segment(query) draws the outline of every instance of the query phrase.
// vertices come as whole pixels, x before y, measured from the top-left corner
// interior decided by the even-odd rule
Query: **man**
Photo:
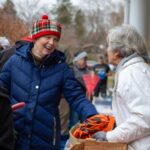
[[[61,36],[61,25],[54,21],[49,20],[47,15],[45,15],[33,24],[31,35],[32,35],[33,42],[16,49],[16,52],[5,64],[0,75],[0,85],[4,85],[9,90],[11,97],[11,103],[13,104],[22,101],[26,103],[26,106],[18,111],[18,115],[14,116],[15,124],[15,129],[17,130],[18,134],[16,145],[16,150],[24,150],[37,149],[35,150],[48,149],[55,150],[60,149],[60,120],[58,107],[62,93],[64,95],[69,104],[71,108],[77,111],[81,116],[83,120],[93,115],[97,114],[97,112],[93,105],[88,101],[78,85],[69,66],[65,62],[65,58],[64,54],[56,49]]]
[[[104,56],[105,55],[100,55],[98,59],[99,59],[98,62],[99,60],[99,64],[96,64],[93,69],[94,69],[95,73],[99,76],[100,80],[97,85],[94,92],[94,96],[97,97],[98,97],[100,93],[101,97],[105,97],[106,96],[107,88],[107,82],[108,76],[110,76],[112,74],[110,70],[109,65],[105,63]]]
[[[73,60],[73,69],[75,77],[80,86],[82,90],[85,94],[86,96],[86,87],[84,82],[83,77],[84,74],[88,74],[89,72],[89,70],[88,70],[86,62],[87,58],[87,53],[84,51],[79,51],[75,53]],[[73,110],[71,110],[70,113],[70,128],[80,121],[81,120],[79,114],[77,113]]]
[[[86,94],[86,86],[83,79],[83,75],[85,74],[89,74],[90,72],[87,66],[87,53],[84,51],[78,51],[75,55],[73,61],[73,69],[75,77],[80,85],[84,93]]]

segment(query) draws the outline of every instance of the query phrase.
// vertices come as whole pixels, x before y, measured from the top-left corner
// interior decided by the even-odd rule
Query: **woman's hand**
[[[96,133],[91,137],[97,140],[98,141],[107,141],[106,136],[106,132],[100,131]]]

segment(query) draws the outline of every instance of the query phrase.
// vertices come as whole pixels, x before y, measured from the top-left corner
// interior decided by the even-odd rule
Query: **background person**
[[[86,86],[84,82],[83,77],[84,74],[88,74],[90,73],[87,67],[86,61],[87,59],[87,53],[84,51],[79,51],[75,53],[73,60],[73,70],[75,77],[81,88],[81,89],[85,94],[86,96]],[[79,114],[73,110],[70,110],[70,121],[69,126],[70,128],[80,121],[81,120]]]
[[[99,76],[100,80],[97,85],[94,91],[94,96],[97,97],[100,95],[102,96],[100,97],[106,97],[107,91],[107,84],[108,76],[110,76],[112,74],[110,69],[109,65],[105,63],[105,60],[104,55],[100,54],[102,55],[99,55],[98,59],[99,63],[94,66],[93,68],[96,74]]]
[[[90,72],[87,66],[87,53],[84,51],[78,51],[75,55],[73,61],[73,68],[74,74],[76,79],[80,85],[84,93],[86,94],[86,86],[83,79],[83,75],[85,74],[89,74]]]
[[[9,40],[5,37],[0,37],[0,51],[6,49],[10,47],[10,45]]]
[[[17,111],[18,115],[14,117],[15,124],[15,128],[18,133],[18,137],[16,145],[16,150],[25,150],[34,149],[38,150],[45,149],[60,149],[60,123],[58,106],[60,101],[61,96],[63,93],[71,108],[75,110],[80,114],[83,120],[93,115],[97,114],[95,107],[87,100],[80,87],[77,83],[74,77],[73,73],[69,67],[65,62],[65,58],[64,54],[56,49],[61,36],[61,25],[56,22],[49,20],[48,16],[44,15],[41,19],[37,20],[33,25],[32,32],[32,36],[33,42],[16,49],[16,53],[6,62],[0,74],[0,85],[3,85],[10,91],[11,101],[12,104],[22,101],[26,103],[25,107]]]
[[[107,41],[108,45],[107,50],[108,60],[110,64],[117,66],[116,70],[114,90],[112,103],[113,109],[113,113],[116,118],[117,127],[113,130],[107,133],[101,132],[96,133],[93,137],[99,140],[107,140],[110,142],[124,143],[128,143],[128,150],[149,150],[150,148],[150,108],[150,68],[145,58],[148,56],[147,49],[144,41],[135,28],[129,25],[121,25],[110,30],[108,34]]]
[[[0,70],[1,72],[2,68],[6,62],[10,57],[11,56],[14,54],[17,48],[20,48],[25,45],[30,43],[31,41],[32,43],[32,40],[30,36],[26,36],[28,37],[25,37],[15,43],[16,44],[9,48],[5,49],[4,48],[1,52],[0,50]]]

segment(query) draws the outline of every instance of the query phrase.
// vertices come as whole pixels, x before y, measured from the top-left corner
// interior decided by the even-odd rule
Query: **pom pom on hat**
[[[44,15],[43,14],[42,19],[44,19],[48,20],[48,15]]]
[[[43,36],[48,35],[54,35],[58,37],[59,39],[61,35],[61,32],[62,26],[58,23],[54,21],[49,20],[48,15],[47,16],[46,14],[42,16],[40,20],[37,20],[33,25],[31,34],[32,38],[32,39],[36,39]]]

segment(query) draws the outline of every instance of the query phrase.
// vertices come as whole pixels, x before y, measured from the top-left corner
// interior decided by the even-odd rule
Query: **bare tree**
[[[121,3],[119,4],[112,3],[112,1],[110,0],[98,0],[90,1],[92,0],[88,0],[84,1],[84,9],[86,16],[86,24],[87,30],[86,28],[87,34],[87,35],[85,39],[85,44],[88,43],[94,44],[97,48],[101,45],[105,45],[104,44],[106,40],[107,33],[108,31],[112,26],[121,24],[123,21],[123,7]],[[117,7],[122,9],[117,9],[117,12],[116,9]]]
[[[112,0],[93,0],[95,1],[87,0],[80,0],[81,5],[82,7],[78,6],[76,7],[72,5],[71,0],[57,0],[56,6],[52,4],[52,1],[34,0],[35,1],[29,0],[7,0],[13,3],[15,9],[15,13],[13,7],[11,7],[7,4],[3,10],[0,10],[1,12],[0,17],[1,21],[0,28],[0,34],[7,35],[13,41],[22,36],[29,34],[29,30],[34,20],[44,13],[46,13],[53,19],[58,19],[64,25],[63,28],[61,43],[64,44],[72,50],[78,49],[83,46],[89,44],[91,45],[95,45],[95,49],[99,49],[100,45],[104,45],[106,38],[108,30],[113,26],[123,23],[123,6],[121,3],[115,4],[117,3],[112,3]],[[4,26],[9,23],[12,26]],[[12,12],[10,14],[8,10]]]
[[[18,40],[24,36],[26,36],[28,33],[29,35],[28,30],[26,26],[20,19],[16,17],[16,12],[14,8],[14,6],[11,0],[7,0],[4,6],[0,10],[0,21],[1,19],[0,28],[0,35],[3,36],[7,37],[10,41],[12,43],[13,43],[17,40]]]
[[[35,20],[44,14],[48,14],[51,15],[50,10],[51,12],[51,2],[42,3],[40,0],[20,0],[14,3],[15,4],[16,12],[17,10],[17,14],[25,23],[26,21],[27,26],[31,27],[31,26],[33,22],[33,20]]]

